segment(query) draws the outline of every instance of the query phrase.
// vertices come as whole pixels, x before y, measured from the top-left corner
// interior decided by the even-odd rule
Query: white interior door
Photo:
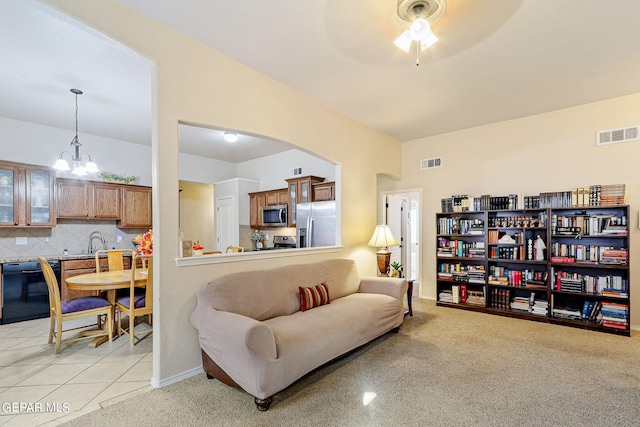
[[[393,235],[400,244],[389,248],[391,252],[391,262],[397,261],[404,266],[405,272],[407,267],[407,258],[405,249],[407,238],[407,210],[408,200],[405,196],[391,194],[387,196],[386,209],[386,221]]]
[[[419,263],[420,243],[419,220],[420,216],[419,207],[419,193],[415,192],[408,193],[388,194],[383,197],[384,208],[383,221],[388,224],[393,234],[401,245],[389,248],[391,252],[391,262],[395,261],[400,262],[403,266],[404,277],[418,281],[419,277]],[[414,291],[417,291],[419,285],[416,281],[414,284]]]
[[[227,196],[225,197],[216,198],[216,216],[215,220],[216,228],[216,240],[217,246],[216,250],[224,252],[228,246],[239,246],[239,231],[238,231],[236,206],[235,201],[233,196]]]

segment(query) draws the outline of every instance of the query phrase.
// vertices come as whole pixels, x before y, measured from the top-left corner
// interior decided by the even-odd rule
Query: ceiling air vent
[[[441,157],[437,157],[433,158],[420,160],[420,168],[424,170],[424,169],[428,169],[440,167],[442,166],[442,158]]]
[[[294,168],[291,168],[289,172],[289,176],[292,177],[298,176],[302,175],[302,167],[298,167]]]
[[[597,132],[597,138],[596,145],[606,145],[624,142],[627,142],[640,140],[640,125],[626,128],[614,129],[602,131]]]

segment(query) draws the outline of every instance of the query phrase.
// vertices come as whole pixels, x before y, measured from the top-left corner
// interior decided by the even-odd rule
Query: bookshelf
[[[625,205],[519,209],[494,209],[459,212],[436,213],[437,239],[437,305],[593,330],[597,331],[630,336],[629,309],[629,207]],[[514,206],[507,200],[500,206]]]

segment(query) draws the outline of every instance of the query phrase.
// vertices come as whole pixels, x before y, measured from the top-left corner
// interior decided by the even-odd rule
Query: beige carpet
[[[626,337],[439,307],[429,301],[415,301],[413,317],[407,317],[399,334],[387,334],[350,355],[316,371],[276,396],[269,412],[258,412],[250,395],[200,375],[161,389],[156,389],[72,421],[68,425],[95,426],[134,425],[175,426],[393,426],[471,426],[627,426],[640,424],[640,336]],[[376,397],[365,407],[363,398],[368,391]]]

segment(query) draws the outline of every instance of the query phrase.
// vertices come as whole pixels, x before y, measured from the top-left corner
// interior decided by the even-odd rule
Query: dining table
[[[126,268],[125,270],[109,271],[103,271],[78,275],[66,278],[65,281],[69,289],[101,292],[106,290],[107,294],[107,300],[113,305],[115,305],[116,293],[117,289],[127,289],[130,287],[132,270]],[[135,286],[143,286],[146,284],[148,273],[147,269],[135,269]],[[102,335],[95,338],[89,343],[88,347],[96,347],[104,342],[108,341],[108,337]],[[85,336],[103,332],[103,330],[96,329],[82,332]],[[113,316],[114,324],[114,333],[116,333],[115,325],[117,317]]]

